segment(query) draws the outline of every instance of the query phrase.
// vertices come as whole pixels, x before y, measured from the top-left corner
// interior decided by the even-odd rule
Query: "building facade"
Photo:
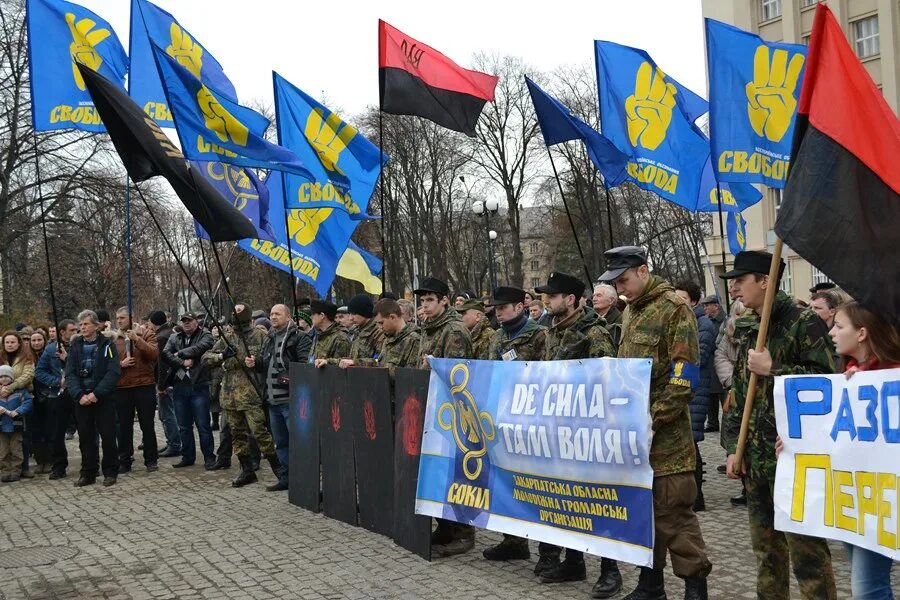
[[[828,0],[827,4],[840,23],[852,47],[896,114],[900,106],[900,0]],[[703,15],[758,34],[765,40],[808,44],[817,0],[702,0]],[[763,187],[763,200],[743,213],[746,220],[747,250],[773,250],[775,241],[774,226],[782,195],[781,190]],[[792,296],[807,300],[809,288],[816,283],[827,281],[825,276],[785,245],[783,256],[787,266],[781,287]],[[734,261],[715,215],[712,235],[706,238],[705,245],[716,277],[707,271],[706,290],[719,286],[720,294],[726,293],[723,283],[718,277],[723,271],[721,255],[724,247],[726,267],[730,269]]]

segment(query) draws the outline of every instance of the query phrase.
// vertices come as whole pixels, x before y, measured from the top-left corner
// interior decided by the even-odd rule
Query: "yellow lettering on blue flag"
[[[676,361],[671,364],[669,384],[688,388],[689,389],[695,389],[699,383],[699,368],[697,365],[683,361]]]

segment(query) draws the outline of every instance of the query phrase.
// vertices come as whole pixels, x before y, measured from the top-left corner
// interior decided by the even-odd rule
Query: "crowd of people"
[[[188,312],[177,316],[156,310],[139,319],[123,306],[111,320],[105,310],[86,310],[49,328],[20,326],[3,334],[0,352],[0,474],[4,483],[47,473],[53,481],[68,476],[67,440],[76,427],[82,463],[75,486],[112,485],[134,466],[134,422],[137,417],[144,469],[157,472],[160,458],[177,458],[170,466],[180,469],[196,465],[198,441],[205,470],[229,469],[236,454],[241,469],[231,484],[238,488],[255,482],[263,457],[277,478],[267,491],[288,489],[289,407],[289,364],[296,362],[341,367],[429,368],[428,357],[531,361],[612,357],[653,359],[650,393],[655,541],[653,566],[644,568],[629,600],[665,599],[663,568],[669,555],[675,575],[685,580],[685,599],[707,598],[706,579],[712,569],[696,513],[705,510],[700,442],[708,432],[719,431],[728,459],[719,471],[743,482],[743,493],[730,501],[747,506],[757,564],[759,598],[788,598],[791,569],[805,598],[836,598],[835,582],[826,540],[779,532],[774,529],[773,491],[778,443],[772,393],[775,375],[864,371],[900,366],[900,332],[833,286],[817,285],[808,301],[777,292],[765,351],[754,351],[766,292],[772,256],[764,252],[741,252],[725,278],[732,305],[728,315],[717,295],[704,296],[697,282],[670,283],[650,272],[644,249],[624,246],[605,252],[608,269],[591,290],[576,276],[555,271],[535,290],[500,285],[487,298],[465,291],[454,293],[438,278],[425,278],[413,292],[416,302],[385,293],[377,300],[360,293],[342,307],[325,300],[301,300],[295,313],[281,303],[266,312],[237,303],[228,319]],[[890,558],[850,546],[853,594],[860,598],[890,598]],[[584,580],[587,576],[583,553],[540,542],[534,572],[543,584]],[[475,528],[439,518],[432,534],[433,553],[440,558],[465,553],[474,548]],[[734,455],[750,373],[759,376],[743,464],[735,464]],[[523,560],[531,557],[528,540],[508,535],[482,553],[488,561]],[[591,597],[608,599],[622,588],[617,562],[603,557]],[[166,445],[157,448],[157,414]]]

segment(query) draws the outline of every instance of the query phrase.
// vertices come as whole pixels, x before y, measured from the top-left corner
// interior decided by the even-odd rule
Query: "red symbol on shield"
[[[422,406],[419,399],[412,395],[407,398],[403,408],[402,418],[403,422],[403,442],[406,453],[410,456],[418,456],[420,451],[423,423]]]
[[[300,419],[304,421],[308,420],[308,400],[305,396],[300,403],[299,414]]]
[[[371,400],[367,399],[366,400],[363,408],[365,427],[366,432],[370,440],[376,440],[375,410]]]
[[[332,427],[335,432],[338,432],[341,428],[341,417],[339,403],[339,398],[335,397],[332,401],[331,409],[332,423]]]

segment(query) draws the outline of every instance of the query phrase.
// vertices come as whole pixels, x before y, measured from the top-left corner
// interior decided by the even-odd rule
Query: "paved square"
[[[134,472],[121,476],[115,487],[73,488],[79,464],[77,440],[70,443],[70,470],[67,479],[50,482],[45,475],[17,483],[0,485],[3,518],[0,527],[0,599],[59,599],[92,598],[129,599],[171,598],[244,599],[482,598],[588,598],[600,561],[588,557],[588,582],[543,586],[532,575],[533,560],[496,564],[481,559],[481,548],[500,539],[493,532],[478,532],[476,550],[464,556],[428,563],[400,549],[388,539],[291,506],[285,493],[266,493],[263,487],[275,481],[265,465],[260,469],[260,483],[236,490],[228,484],[237,472],[237,460],[231,471],[205,472],[201,466],[175,470],[170,465],[175,459],[161,459],[159,473],[145,473],[139,459]],[[750,547],[745,508],[732,507],[728,500],[740,487],[715,471],[725,456],[714,433],[701,447],[708,464],[705,488],[708,510],[699,516],[714,569],[710,579],[710,598],[755,599],[755,562]],[[840,597],[849,597],[849,569],[843,548],[836,543],[832,547]],[[670,598],[680,598],[684,586],[669,572],[666,579]],[[625,588],[619,598],[636,585],[637,569],[624,565]]]

